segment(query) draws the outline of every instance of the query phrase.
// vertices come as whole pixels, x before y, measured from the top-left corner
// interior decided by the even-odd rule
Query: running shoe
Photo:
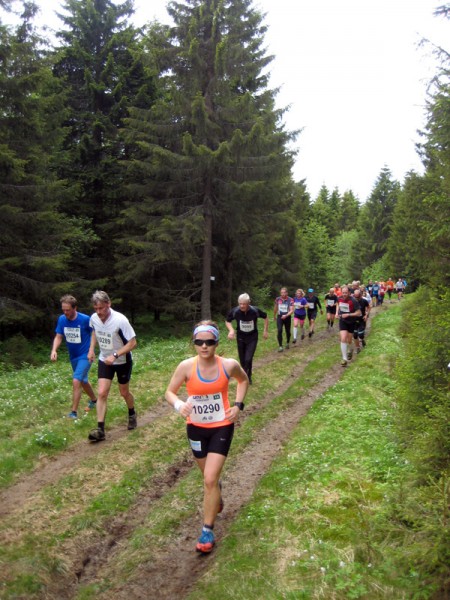
[[[293,342],[293,344],[296,344],[297,340],[298,339],[294,339]]]
[[[311,338],[313,334],[313,332],[309,332],[308,335],[309,338]]]
[[[304,340],[305,336],[305,334],[302,334],[301,336],[301,340]]]
[[[97,442],[106,440],[105,439],[105,433],[102,429],[98,428],[92,429],[88,436],[88,440],[92,442]]]
[[[361,348],[357,347],[359,348],[356,348],[356,354],[359,354],[361,352]]]
[[[89,400],[87,407],[85,409],[86,412],[88,412],[92,409],[96,408],[97,402],[98,401]]]
[[[214,534],[212,530],[208,530],[202,529],[202,532],[195,549],[199,552],[206,553],[211,552],[215,543]]]
[[[136,413],[132,415],[129,415],[128,420],[128,430],[132,430],[136,428],[137,426],[137,415]]]
[[[288,342],[285,346],[285,349],[288,350],[290,346],[289,347],[289,343]]]
[[[284,350],[282,346],[280,346],[278,350],[278,352],[283,352],[283,350]]]
[[[218,513],[219,514],[223,511],[224,507],[224,503],[222,495],[222,484],[220,480],[218,483],[220,491],[221,492],[219,504]]]
[[[77,412],[75,411],[71,411],[67,416],[67,418],[73,419],[77,419],[78,417]]]
[[[352,358],[353,354],[353,350],[349,350],[348,353],[347,359],[350,361]]]
[[[347,360],[343,359],[341,362],[341,366],[346,367],[348,363],[347,364]]]

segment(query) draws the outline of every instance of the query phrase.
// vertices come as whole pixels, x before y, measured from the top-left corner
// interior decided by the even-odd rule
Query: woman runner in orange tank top
[[[216,356],[216,351],[219,340],[219,332],[216,324],[211,321],[202,321],[194,329],[193,340],[197,356],[182,361],[175,370],[165,394],[166,401],[187,421],[187,434],[194,457],[203,474],[204,486],[204,498],[203,503],[204,523],[200,537],[196,546],[197,551],[205,553],[212,551],[215,541],[213,530],[216,517],[223,507],[219,477],[230,447],[234,431],[234,425],[244,407],[243,403],[249,384],[247,375],[236,360]],[[237,380],[235,403],[231,407],[228,396],[228,387],[230,376]],[[184,383],[188,393],[187,401],[180,400],[177,394]]]

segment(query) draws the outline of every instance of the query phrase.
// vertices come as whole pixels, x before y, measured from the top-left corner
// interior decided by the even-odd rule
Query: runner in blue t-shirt
[[[63,314],[58,319],[55,331],[56,334],[54,339],[50,357],[52,361],[57,361],[58,351],[63,339],[65,339],[73,372],[73,386],[72,409],[67,417],[75,419],[78,417],[78,407],[83,389],[90,399],[86,411],[96,406],[96,395],[91,385],[88,380],[89,371],[92,363],[88,360],[87,355],[89,350],[92,332],[89,322],[91,317],[77,311],[77,301],[72,295],[65,295],[60,300]]]

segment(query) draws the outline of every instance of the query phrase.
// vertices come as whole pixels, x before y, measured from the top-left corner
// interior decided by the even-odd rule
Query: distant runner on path
[[[317,315],[319,309],[322,316],[323,312],[319,298],[314,294],[314,289],[309,287],[306,299],[308,304],[307,309],[307,313],[309,324],[309,331],[308,335],[310,339],[314,333],[315,322]]]
[[[352,349],[351,351],[352,338],[355,328],[355,323],[357,319],[361,317],[361,310],[357,301],[352,297],[350,295],[348,286],[342,286],[342,294],[338,301],[337,315],[339,319],[340,340],[342,356],[341,365],[345,367],[352,358]]]
[[[229,313],[226,320],[226,326],[229,332],[228,339],[237,339],[237,344],[240,364],[246,373],[250,384],[252,383],[252,364],[258,341],[258,336],[257,319],[260,318],[264,320],[264,331],[263,335],[264,339],[268,339],[268,314],[257,307],[250,304],[251,298],[246,292],[238,297],[238,306],[232,309]],[[237,328],[237,332],[233,329],[232,320],[236,320]]]
[[[333,328],[337,309],[338,297],[335,292],[335,288],[330,288],[329,293],[325,295],[326,314],[327,322],[327,330]]]
[[[403,281],[401,277],[400,277],[396,283],[395,286],[395,288],[399,302],[402,298],[405,287],[404,281]]]
[[[283,328],[285,329],[286,337],[286,344],[285,348],[289,350],[289,345],[291,334],[291,316],[294,311],[294,299],[288,296],[288,291],[286,287],[282,287],[280,291],[280,296],[275,299],[274,308],[274,319],[277,323],[277,338],[279,346],[278,352],[283,352]]]
[[[77,311],[77,301],[75,297],[67,294],[60,299],[63,314],[58,319],[55,331],[55,336],[50,357],[53,362],[57,361],[59,348],[63,339],[65,339],[73,372],[72,409],[67,418],[78,419],[78,408],[83,390],[89,397],[89,402],[86,411],[96,407],[96,395],[88,379],[91,363],[88,358],[88,353],[90,345],[92,330],[89,316]]]
[[[182,361],[177,367],[165,392],[166,401],[187,421],[187,434],[194,457],[203,475],[204,485],[203,516],[203,526],[196,548],[199,552],[210,553],[215,543],[214,525],[217,514],[223,509],[223,503],[219,478],[231,445],[234,431],[234,424],[238,421],[240,413],[244,408],[244,401],[249,385],[247,375],[237,361],[233,359],[216,356],[219,334],[217,326],[213,321],[202,321],[194,328],[193,341],[197,356]],[[230,376],[237,380],[235,403],[230,405],[228,390]],[[183,383],[186,387],[188,397],[186,401],[179,399],[177,394]]]
[[[306,310],[308,303],[304,295],[304,291],[298,288],[293,299],[294,301],[294,315],[293,338],[293,343],[296,344],[297,340],[298,329],[298,325],[300,324],[301,332],[301,340],[303,340],[305,336],[304,328],[304,324],[306,317]]]
[[[366,346],[365,336],[366,324],[369,317],[370,312],[371,308],[371,302],[367,299],[361,294],[361,290],[358,289],[354,291],[353,296],[360,305],[361,315],[355,322],[355,327],[353,335],[356,350],[356,354],[360,352],[362,348]]]

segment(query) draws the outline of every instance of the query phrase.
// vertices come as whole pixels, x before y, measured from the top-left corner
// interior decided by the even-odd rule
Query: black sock
[[[128,412],[129,416],[133,416],[135,413],[135,409],[134,407],[132,408],[128,408]]]
[[[105,427],[105,422],[98,422],[98,429],[102,430],[104,433]]]
[[[204,529],[211,530],[211,532],[214,528],[214,525],[210,525],[204,524],[203,527]]]

